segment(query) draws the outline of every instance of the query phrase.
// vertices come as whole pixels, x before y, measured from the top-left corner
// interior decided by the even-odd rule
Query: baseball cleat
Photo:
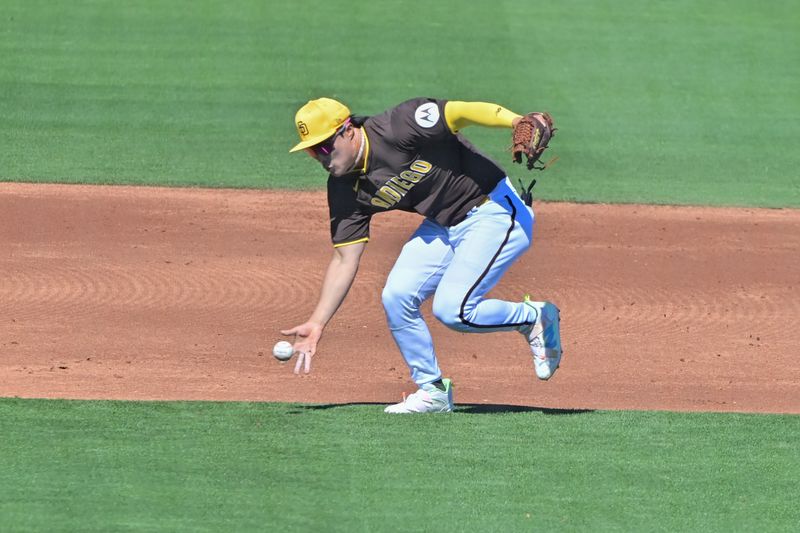
[[[559,366],[562,355],[562,348],[560,334],[560,311],[555,305],[549,302],[537,302],[531,301],[529,295],[525,295],[524,303],[534,310],[536,314],[535,323],[519,330],[527,338],[533,357],[534,367],[538,378],[542,380],[550,379]]]
[[[452,384],[450,379],[442,379],[446,391],[442,391],[430,384],[424,385],[414,393],[404,398],[403,402],[391,405],[385,408],[384,412],[395,414],[426,413],[444,413],[453,411],[453,403]]]

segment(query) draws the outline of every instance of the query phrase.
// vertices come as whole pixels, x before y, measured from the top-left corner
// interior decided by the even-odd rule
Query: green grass
[[[552,411],[464,406],[452,416],[384,416],[381,406],[305,406],[288,404],[87,402],[0,399],[0,529],[51,531],[165,530],[266,531],[391,531],[395,530],[462,531],[578,530],[607,531],[791,531],[800,523],[796,486],[800,473],[800,417],[775,415]]]
[[[409,97],[421,95],[498,102],[520,112],[547,108],[561,127],[551,150],[561,161],[538,178],[537,195],[543,199],[560,200],[800,207],[800,152],[796,148],[800,125],[800,11],[793,0],[760,3],[744,0],[638,2],[573,0],[522,4],[508,0],[466,2],[413,0],[298,2],[137,0],[133,2],[4,0],[0,24],[0,180],[49,181],[252,187],[320,188],[325,178],[310,158],[285,153],[294,142],[293,112],[309,98],[328,95],[340,98],[360,113],[373,114]],[[464,132],[494,157],[507,163],[508,131],[471,128]],[[506,165],[515,180],[526,172]]]

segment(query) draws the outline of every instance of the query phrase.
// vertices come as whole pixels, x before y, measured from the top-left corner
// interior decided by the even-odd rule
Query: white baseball
[[[286,341],[280,341],[275,344],[273,351],[273,356],[279,360],[284,361],[289,360],[292,356],[294,352],[293,345]]]

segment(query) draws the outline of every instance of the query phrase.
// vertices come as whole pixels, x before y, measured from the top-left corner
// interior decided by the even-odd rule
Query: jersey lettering
[[[401,200],[403,196],[399,193],[390,187],[386,185],[384,185],[377,191],[377,195],[386,202],[393,205]]]
[[[422,160],[416,160],[408,167],[413,170],[405,170],[400,173],[400,176],[394,176],[388,179],[385,185],[380,188],[370,202],[374,206],[387,209],[398,203],[433,167],[429,162]]]
[[[399,177],[414,184],[418,183],[424,176],[422,173],[416,172],[410,170],[406,170],[401,172]]]
[[[389,182],[398,186],[407,191],[411,189],[415,184],[406,180],[401,177],[392,177]]]
[[[410,169],[424,174],[428,173],[432,169],[432,165],[428,162],[423,160],[416,160],[410,165]]]

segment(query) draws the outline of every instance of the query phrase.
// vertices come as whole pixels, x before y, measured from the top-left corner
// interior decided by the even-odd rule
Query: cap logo
[[[440,115],[438,105],[434,102],[429,102],[419,106],[416,110],[414,115],[416,123],[423,128],[430,128],[436,125],[439,120]]]
[[[307,136],[309,132],[307,125],[302,121],[298,121],[300,122],[297,122],[297,126],[298,130],[303,137]]]

